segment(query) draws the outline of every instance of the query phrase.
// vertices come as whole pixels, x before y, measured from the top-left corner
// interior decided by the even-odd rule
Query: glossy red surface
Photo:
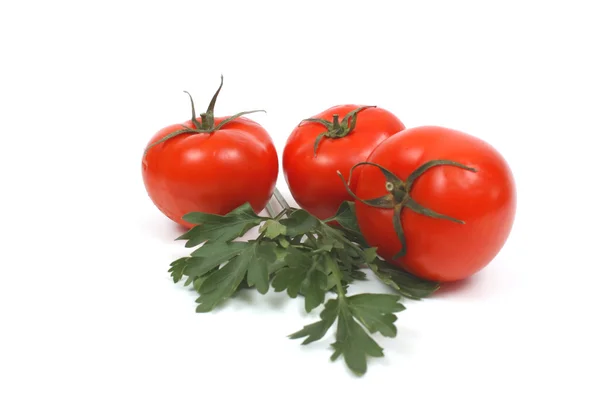
[[[278,173],[278,157],[270,136],[262,126],[252,120],[242,117],[226,124],[221,130],[208,134],[195,134],[185,133],[168,140],[149,149],[142,159],[142,171],[144,183],[149,196],[157,207],[169,218],[187,228],[193,226],[180,218],[187,213],[197,211],[223,215],[248,201],[257,213],[264,209],[274,190]],[[155,134],[149,143],[153,143],[172,132],[181,129],[181,124],[175,124],[164,128]],[[216,125],[228,117],[215,118]],[[193,127],[192,121],[187,121],[183,125]]]
[[[287,141],[283,154],[283,169],[285,178],[294,199],[298,205],[319,218],[324,219],[333,216],[343,201],[352,200],[336,172],[339,170],[347,179],[351,166],[366,159],[377,145],[406,127],[396,116],[382,108],[368,108],[357,113],[356,127],[347,136],[340,138],[324,138],[320,143],[315,157],[314,152],[314,144],[317,136],[327,130],[323,125],[316,123],[303,123],[294,129]],[[350,104],[332,107],[312,117],[331,121],[334,114],[338,114],[341,120],[345,115],[362,106]],[[357,180],[353,179],[350,186],[355,189]]]
[[[358,222],[369,245],[377,247],[380,255],[393,263],[401,264],[409,271],[423,278],[441,281],[453,281],[463,279],[475,273],[487,265],[502,248],[510,233],[516,213],[516,189],[512,173],[506,161],[491,145],[475,137],[459,131],[438,127],[426,126],[407,129],[382,143],[371,155],[368,161],[379,164],[395,173],[398,178],[404,180],[417,168],[426,162],[438,159],[452,160],[477,169],[473,172],[450,166],[437,166],[424,173],[415,183],[411,192],[412,198],[422,205],[435,211],[464,221],[464,225],[449,221],[424,216],[406,208],[402,211],[401,218],[407,241],[406,255],[396,260],[391,259],[401,248],[393,224],[393,210],[379,209],[357,202],[356,207]],[[355,193],[362,199],[371,199],[386,195],[385,178],[377,167],[363,165]]]

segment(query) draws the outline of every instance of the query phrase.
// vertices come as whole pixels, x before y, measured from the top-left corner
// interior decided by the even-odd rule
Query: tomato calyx
[[[452,166],[473,172],[477,172],[476,169],[454,161],[448,160],[433,160],[423,164],[411,173],[405,181],[401,180],[395,174],[384,167],[378,164],[370,162],[362,162],[358,163],[351,168],[348,182],[350,182],[355,168],[362,165],[368,165],[377,167],[383,174],[386,179],[385,189],[389,194],[373,199],[361,199],[351,190],[340,171],[336,172],[341,178],[348,193],[355,199],[366,205],[373,207],[393,210],[393,220],[395,232],[402,246],[400,251],[393,256],[394,259],[404,256],[407,250],[406,241],[401,219],[401,213],[405,207],[417,213],[428,217],[447,220],[459,224],[465,224],[465,222],[456,218],[442,214],[427,208],[415,201],[410,194],[413,185],[417,179],[430,169],[437,166]]]
[[[223,75],[221,75],[221,82],[219,87],[213,96],[206,111],[206,112],[200,114],[200,121],[196,116],[195,104],[190,93],[186,91],[184,91],[190,98],[192,113],[191,121],[194,127],[192,128],[182,125],[182,129],[174,131],[157,141],[151,144],[146,148],[145,153],[151,148],[157,145],[182,134],[210,134],[219,130],[232,121],[244,115],[259,112],[267,112],[264,110],[258,110],[244,111],[236,114],[225,119],[215,126],[214,110],[217,98],[223,86]]]
[[[317,157],[317,150],[322,139],[326,137],[332,139],[337,139],[345,137],[354,130],[357,120],[357,114],[364,109],[372,108],[376,108],[376,106],[362,106],[347,113],[340,122],[339,118],[339,114],[334,114],[331,121],[319,118],[310,118],[302,120],[298,126],[301,126],[304,122],[313,123],[318,123],[324,126],[327,130],[317,136],[314,145],[314,156]]]

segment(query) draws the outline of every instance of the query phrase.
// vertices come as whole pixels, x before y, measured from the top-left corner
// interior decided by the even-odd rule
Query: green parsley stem
[[[289,210],[285,209],[284,209],[272,219],[278,221],[284,216],[288,213]]]
[[[277,201],[281,206],[283,209],[287,209],[286,210],[291,208],[289,204],[285,199],[281,193],[276,187],[274,191],[274,196]]]
[[[318,244],[315,239],[313,235],[312,237],[312,234],[308,233],[310,234],[306,234],[307,240],[313,247],[314,248],[318,248]]]
[[[340,303],[342,303],[346,300],[345,291],[342,282],[343,278],[342,274],[337,264],[334,260],[331,260],[330,267],[331,272],[335,279],[335,283],[337,291],[338,297]]]
[[[276,215],[276,213],[274,209],[272,204],[271,204],[273,199],[270,199],[266,206],[266,210],[269,217],[274,218]]]

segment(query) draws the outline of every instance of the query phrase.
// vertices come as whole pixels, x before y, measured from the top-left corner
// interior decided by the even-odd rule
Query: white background
[[[6,1],[0,5],[0,217],[0,399],[105,399],[262,398],[266,399],[339,398],[505,399],[510,398],[598,398],[598,296],[599,184],[598,149],[600,97],[599,16],[592,1],[410,1],[245,1],[131,2]],[[304,316],[301,300],[289,301],[283,296],[244,295],[212,314],[195,314],[194,294],[169,280],[168,263],[187,252],[174,238],[180,233],[149,201],[141,180],[141,154],[148,140],[161,127],[190,118],[187,90],[193,94],[200,109],[206,107],[223,72],[226,81],[216,108],[219,116],[262,107],[269,113],[253,115],[272,135],[280,152],[292,128],[302,119],[339,103],[375,104],[394,112],[408,126],[436,124],[466,131],[492,143],[510,162],[518,185],[518,211],[514,229],[504,249],[488,267],[465,283],[454,285],[422,302],[406,302],[408,309],[399,315],[397,339],[378,339],[387,357],[370,362],[367,376],[355,379],[340,360],[330,363],[329,338],[306,348],[285,336],[317,318],[318,311]],[[376,281],[358,289],[381,291]],[[287,192],[282,173],[277,187]]]

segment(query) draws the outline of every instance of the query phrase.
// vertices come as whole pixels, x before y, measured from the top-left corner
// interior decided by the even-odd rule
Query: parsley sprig
[[[290,335],[292,339],[304,338],[303,345],[322,339],[335,324],[332,361],[342,356],[350,370],[357,375],[363,375],[367,370],[368,357],[383,357],[383,350],[372,336],[377,333],[387,337],[396,337],[397,330],[394,324],[397,319],[396,313],[403,311],[406,307],[400,302],[402,298],[418,300],[427,296],[439,288],[439,283],[423,280],[388,264],[377,256],[375,248],[369,247],[360,232],[355,216],[353,202],[344,202],[334,217],[326,221],[320,220],[302,209],[286,208],[276,217],[263,217],[256,214],[248,203],[223,216],[198,212],[185,215],[184,220],[197,225],[176,239],[186,241],[185,246],[189,248],[200,246],[188,256],[174,261],[169,270],[175,284],[185,278],[185,286],[192,285],[199,295],[196,311],[200,313],[212,311],[241,289],[253,288],[263,295],[271,288],[276,292],[286,292],[290,298],[302,297],[307,314],[324,304],[319,320]],[[348,288],[353,282],[367,279],[364,267],[369,268],[380,281],[394,289],[398,294],[363,293],[348,296]],[[240,240],[249,230],[258,226],[258,237],[245,241]]]

